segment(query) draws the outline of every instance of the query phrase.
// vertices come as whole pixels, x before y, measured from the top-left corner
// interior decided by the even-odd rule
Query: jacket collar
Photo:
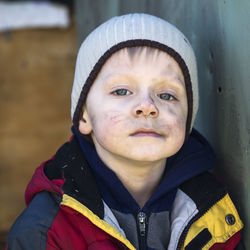
[[[215,157],[213,151],[208,143],[194,128],[189,138],[182,147],[177,154],[169,158],[168,158],[166,167],[163,178],[161,183],[154,193],[145,205],[142,210],[144,213],[166,211],[171,209],[177,190],[180,184],[193,177],[212,168],[215,163]],[[140,211],[140,207],[130,194],[116,175],[116,174],[103,163],[97,153],[93,144],[84,139],[73,126],[72,131],[76,137],[80,145],[82,151],[94,175],[94,178],[105,202],[113,209],[127,213],[137,213]]]

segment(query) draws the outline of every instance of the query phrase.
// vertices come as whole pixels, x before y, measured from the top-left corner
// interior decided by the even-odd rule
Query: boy
[[[213,177],[209,172],[215,163],[215,156],[207,141],[192,127],[198,107],[198,93],[196,63],[194,54],[190,44],[181,32],[165,21],[154,16],[143,14],[131,14],[113,18],[100,26],[87,37],[79,50],[72,94],[71,114],[74,126],[72,128],[73,138],[61,147],[52,159],[42,164],[36,171],[26,191],[26,201],[28,206],[10,230],[7,243],[8,249],[190,249],[235,249],[240,239],[240,231],[243,226],[236,210],[224,186]]]

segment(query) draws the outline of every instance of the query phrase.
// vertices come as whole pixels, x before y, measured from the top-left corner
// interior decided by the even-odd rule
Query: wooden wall
[[[36,29],[15,31],[7,33],[0,33],[0,153],[0,241],[4,241],[4,234],[9,228],[17,216],[25,207],[24,200],[24,194],[25,188],[35,169],[41,162],[51,157],[62,143],[69,138],[71,134],[70,103],[70,97],[73,80],[75,61],[77,52],[76,31],[75,25],[73,24],[67,29]]]

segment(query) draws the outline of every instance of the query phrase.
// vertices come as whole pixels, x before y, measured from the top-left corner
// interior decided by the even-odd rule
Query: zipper
[[[138,235],[139,249],[142,250],[146,250],[147,248],[146,239],[147,235],[147,228],[148,220],[147,215],[143,212],[139,212],[137,216],[138,230]]]

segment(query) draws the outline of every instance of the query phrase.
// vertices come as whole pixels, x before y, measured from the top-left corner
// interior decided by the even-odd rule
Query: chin
[[[134,152],[133,154],[126,155],[125,157],[131,160],[145,162],[154,162],[162,160],[167,158],[168,156],[167,154],[157,153],[159,152],[154,152],[150,151],[152,152],[138,153]]]
[[[144,146],[130,148],[130,152],[128,152],[128,158],[131,158],[140,161],[157,161],[168,158],[169,157],[177,153],[181,147],[182,145],[183,144],[178,144],[173,147],[173,145],[169,146],[170,145],[162,145],[162,147],[152,146]]]

